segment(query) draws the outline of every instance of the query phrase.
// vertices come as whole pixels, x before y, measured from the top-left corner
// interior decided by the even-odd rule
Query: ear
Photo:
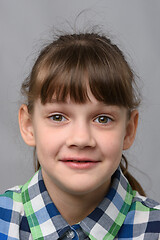
[[[19,121],[19,126],[21,134],[22,137],[25,143],[30,146],[35,146],[35,142],[33,126],[31,116],[28,111],[28,107],[24,104],[22,105],[21,106],[19,110],[19,117],[18,115]]]
[[[125,138],[124,139],[123,150],[128,150],[126,149],[130,148],[134,141],[136,134],[138,123],[139,114],[137,110],[133,110],[131,113],[131,115],[127,123],[126,132]]]

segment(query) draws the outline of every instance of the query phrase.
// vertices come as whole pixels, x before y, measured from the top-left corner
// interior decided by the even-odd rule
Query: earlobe
[[[28,109],[26,105],[25,104],[21,105],[21,106],[19,110],[19,117],[18,115],[19,121],[19,126],[21,134],[22,137],[25,143],[30,146],[35,146],[35,141],[33,127],[31,116],[28,111]]]
[[[126,133],[124,141],[123,150],[128,150],[126,149],[130,148],[134,141],[136,134],[138,123],[139,114],[137,110],[133,110],[131,113],[130,119],[128,121],[126,129]]]

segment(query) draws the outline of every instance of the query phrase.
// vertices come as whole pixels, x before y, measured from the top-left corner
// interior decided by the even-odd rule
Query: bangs
[[[38,71],[36,89],[38,89],[37,94],[40,97],[42,104],[52,101],[53,95],[56,100],[65,102],[68,97],[73,101],[77,103],[84,103],[90,100],[88,94],[88,90],[90,90],[94,97],[99,101],[101,101],[107,104],[114,105],[123,106],[131,109],[137,103],[133,103],[132,99],[134,99],[132,88],[133,79],[133,75],[127,63],[122,58],[119,53],[109,46],[104,48],[104,44],[102,41],[98,44],[89,44],[83,41],[74,43],[64,47],[58,47],[52,51],[48,51],[48,57],[41,62],[41,67]]]

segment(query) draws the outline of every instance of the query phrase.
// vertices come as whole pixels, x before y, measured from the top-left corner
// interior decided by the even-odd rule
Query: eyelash
[[[101,115],[97,117],[96,117],[94,121],[95,122],[100,123],[98,124],[106,125],[113,121],[114,120],[110,117],[106,115]],[[104,121],[105,118],[105,122],[101,122],[99,121],[100,119],[100,117],[102,121]],[[102,119],[103,119],[104,120],[102,120]]]
[[[113,121],[114,120],[110,117],[106,115],[99,115],[101,116],[97,116],[94,120],[94,122],[104,125],[106,125]],[[58,114],[54,114],[50,116],[49,115],[49,119],[50,119],[55,122],[63,122],[67,120],[68,119],[61,114],[56,113]],[[99,122],[102,121],[104,122]]]
[[[49,119],[51,119],[53,121],[58,122],[62,122],[67,120],[68,119],[61,114],[54,114],[50,116],[49,115]],[[54,120],[54,118],[55,118],[55,119]],[[63,119],[63,120],[62,121],[62,119]]]

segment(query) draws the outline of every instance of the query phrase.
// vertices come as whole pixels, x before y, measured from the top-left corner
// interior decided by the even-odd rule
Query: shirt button
[[[69,238],[73,239],[75,236],[75,235],[74,231],[69,231],[66,233],[66,237]]]

